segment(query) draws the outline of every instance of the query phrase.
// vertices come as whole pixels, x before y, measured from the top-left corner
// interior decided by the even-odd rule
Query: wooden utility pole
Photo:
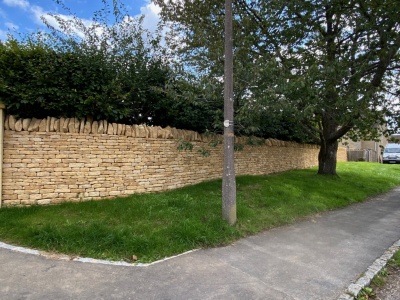
[[[232,0],[225,0],[225,52],[224,75],[224,160],[222,186],[222,217],[231,225],[236,224],[236,184],[234,164],[234,117],[233,94],[233,31]]]

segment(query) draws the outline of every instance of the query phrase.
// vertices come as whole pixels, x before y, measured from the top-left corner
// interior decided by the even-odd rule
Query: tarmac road
[[[400,240],[400,187],[391,192],[343,209],[322,214],[290,226],[280,227],[239,241],[227,247],[194,251],[171,259],[147,266],[118,266],[51,259],[41,256],[12,251],[0,247],[0,299],[175,299],[302,299],[306,300],[319,299],[336,299],[379,257],[394,243]]]

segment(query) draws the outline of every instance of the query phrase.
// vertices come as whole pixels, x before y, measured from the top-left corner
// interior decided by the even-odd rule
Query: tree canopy
[[[400,13],[397,0],[299,0],[293,1],[271,0],[234,0],[235,77],[237,84],[235,101],[244,101],[243,111],[262,120],[265,113],[272,110],[284,112],[296,121],[307,136],[320,145],[319,174],[336,174],[336,155],[339,139],[346,135],[356,138],[368,136],[373,137],[380,125],[396,121],[399,92],[400,48]],[[223,50],[222,44],[224,10],[222,1],[180,0],[152,0],[162,7],[162,17],[169,25],[174,38],[170,40],[182,54],[182,58],[198,67],[199,71],[219,77]],[[396,123],[388,126],[395,129]]]

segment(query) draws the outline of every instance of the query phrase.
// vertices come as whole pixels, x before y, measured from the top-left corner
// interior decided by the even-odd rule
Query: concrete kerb
[[[392,245],[382,256],[375,260],[371,266],[367,270],[356,282],[349,285],[345,293],[341,294],[337,300],[353,300],[357,297],[361,290],[369,285],[374,277],[386,266],[388,261],[392,258],[397,251],[400,250],[400,240]]]
[[[85,263],[101,264],[108,265],[118,266],[133,267],[146,267],[166,261],[171,259],[191,253],[196,251],[200,249],[191,250],[174,256],[164,258],[164,259],[152,262],[153,263],[130,263],[123,261],[113,261],[82,257],[75,257],[66,255],[49,253],[50,252],[40,251],[23,247],[15,246],[1,242],[0,243],[0,248],[1,248],[16,252],[44,257],[48,259],[52,259],[68,261],[73,261]]]

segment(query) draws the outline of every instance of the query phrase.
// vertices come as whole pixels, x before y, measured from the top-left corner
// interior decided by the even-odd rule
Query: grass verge
[[[400,276],[398,275],[392,275],[397,271],[394,269],[400,270],[400,249],[394,255],[388,262],[385,268],[380,271],[372,280],[370,285],[362,289],[358,296],[357,296],[356,300],[363,300],[374,299],[376,296],[376,291],[383,288],[385,286],[387,279],[391,276]]]
[[[132,261],[132,255],[137,256],[140,262],[149,262],[196,248],[226,245],[237,239],[274,227],[292,223],[305,217],[316,213],[343,207],[364,200],[370,196],[385,192],[400,184],[400,166],[355,162],[338,164],[338,177],[316,175],[316,169],[297,170],[266,176],[241,176],[237,178],[237,207],[238,221],[236,225],[231,227],[221,220],[221,181],[217,180],[162,193],[133,195],[128,197],[101,201],[90,201],[78,203],[67,203],[51,206],[34,206],[26,208],[4,208],[0,210],[0,240],[17,245],[72,255],[104,259]]]

